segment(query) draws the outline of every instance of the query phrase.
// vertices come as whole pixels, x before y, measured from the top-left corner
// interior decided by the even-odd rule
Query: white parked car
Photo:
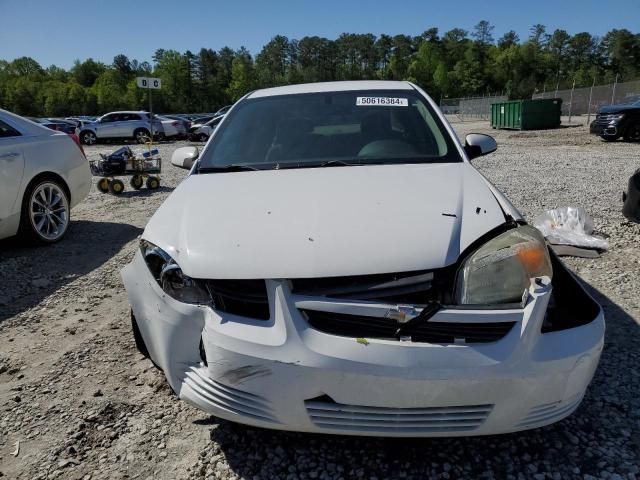
[[[185,127],[183,122],[170,118],[158,115],[156,115],[155,118],[161,121],[163,129],[165,138],[182,138],[186,137],[187,133],[187,129]]]
[[[134,140],[138,143],[144,143],[148,141],[152,132],[154,138],[164,136],[163,123],[154,115],[153,121],[150,121],[148,112],[140,111],[119,111],[109,113],[102,116],[91,122],[81,122],[75,131],[83,145],[92,145],[102,140],[125,139],[130,139]]]
[[[189,130],[188,137],[190,140],[195,141],[206,142],[224,118],[226,114],[215,116],[215,117],[203,124],[196,124],[191,126]]]
[[[603,345],[604,321],[602,310],[557,258],[550,254],[543,236],[469,163],[472,158],[492,152],[498,146],[490,136],[471,133],[463,146],[433,101],[419,87],[407,82],[366,81],[298,85],[254,91],[239,101],[200,154],[193,146],[176,150],[171,163],[192,170],[149,221],[134,259],[122,272],[132,309],[133,330],[138,347],[162,369],[175,392],[183,399],[219,417],[266,428],[336,434],[396,436],[448,436],[498,434],[543,426],[564,418],[577,408],[596,369]]]
[[[66,232],[69,225],[71,209],[86,197],[91,185],[91,175],[87,160],[76,137],[52,130],[41,125],[0,109],[0,238],[6,238],[20,233],[30,240],[40,243],[53,243],[60,240]]]

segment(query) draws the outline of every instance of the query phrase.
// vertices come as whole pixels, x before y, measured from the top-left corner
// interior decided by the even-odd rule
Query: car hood
[[[259,278],[304,278],[398,272],[439,268],[454,263],[462,251],[480,236],[505,222],[505,216],[487,182],[469,163],[412,164],[276,170],[192,175],[185,179],[153,216],[142,237],[168,252],[188,275],[194,278],[244,279]]]
[[[609,106],[604,106],[599,109],[598,113],[603,114],[608,114],[624,112],[630,110],[636,110],[640,111],[640,106],[634,105],[607,105]]]

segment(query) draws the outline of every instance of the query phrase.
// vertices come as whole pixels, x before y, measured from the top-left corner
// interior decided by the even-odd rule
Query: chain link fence
[[[456,115],[460,121],[471,120],[488,120],[490,117],[492,103],[508,101],[508,97],[504,95],[488,95],[490,96],[474,97],[450,98],[443,98],[440,102],[440,108],[445,115]]]
[[[579,115],[593,115],[601,106],[626,102],[635,99],[640,100],[640,80],[628,82],[594,86],[592,87],[568,89],[555,91],[555,90],[539,93],[534,93],[531,99],[560,98],[563,100],[562,107],[562,115],[566,116]]]
[[[559,90],[553,90],[533,94],[531,99],[559,98],[563,99],[562,108],[562,115],[570,117],[580,115],[594,115],[601,106],[626,102],[632,100],[640,100],[640,80],[615,83],[590,87]],[[440,99],[440,108],[445,115],[455,116],[459,121],[486,120],[490,119],[491,103],[508,101],[508,97],[504,95],[490,95],[479,97],[444,98]]]

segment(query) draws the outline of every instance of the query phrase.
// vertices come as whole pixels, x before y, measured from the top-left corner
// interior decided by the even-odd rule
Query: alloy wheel
[[[92,132],[87,132],[83,134],[83,142],[87,145],[91,145],[95,144],[97,139],[95,134]]]
[[[136,132],[136,139],[137,143],[142,144],[143,144],[149,141],[149,136],[146,132],[141,130],[141,131]]]
[[[30,199],[29,208],[29,212],[31,223],[35,231],[39,236],[48,241],[55,241],[65,234],[69,221],[69,206],[67,198],[65,194],[57,184],[50,182],[46,182],[39,185],[33,192]]]

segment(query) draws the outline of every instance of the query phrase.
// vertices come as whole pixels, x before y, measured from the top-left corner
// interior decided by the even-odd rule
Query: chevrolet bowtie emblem
[[[385,317],[386,318],[395,320],[399,323],[406,323],[415,318],[420,314],[422,310],[409,306],[396,306],[398,307],[391,308],[386,312]]]

